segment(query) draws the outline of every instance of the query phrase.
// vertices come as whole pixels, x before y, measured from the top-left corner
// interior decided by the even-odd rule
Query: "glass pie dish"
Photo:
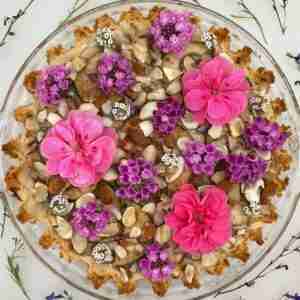
[[[67,47],[72,45],[72,31],[78,26],[91,25],[98,15],[107,14],[117,18],[122,12],[134,6],[146,13],[155,5],[162,6],[179,11],[186,10],[201,18],[205,27],[209,28],[212,26],[225,27],[230,30],[232,39],[232,48],[238,49],[246,45],[253,50],[252,59],[252,65],[258,67],[262,66],[272,71],[276,78],[276,82],[272,87],[269,93],[275,97],[284,98],[287,104],[288,112],[282,115],[282,122],[290,127],[293,133],[287,144],[289,152],[293,157],[293,164],[289,172],[289,185],[281,199],[276,200],[276,205],[279,215],[277,223],[264,227],[264,234],[265,242],[261,247],[254,244],[250,245],[251,256],[247,263],[242,264],[235,260],[232,261],[230,266],[222,276],[214,276],[206,275],[202,280],[202,285],[200,289],[188,290],[180,284],[173,284],[164,298],[169,299],[190,299],[194,298],[201,299],[217,292],[240,279],[258,265],[274,246],[285,230],[293,214],[298,198],[299,187],[297,185],[297,180],[299,147],[298,132],[300,109],[288,80],[276,62],[268,52],[253,36],[231,21],[220,15],[203,7],[180,1],[123,1],[97,7],[77,17],[52,33],[35,49],[20,69],[10,87],[1,109],[1,144],[5,143],[22,129],[13,118],[13,112],[16,107],[25,104],[27,96],[23,84],[24,78],[27,73],[46,64],[46,51],[49,47],[60,44]],[[7,203],[12,216],[13,223],[37,258],[46,265],[49,269],[71,285],[89,295],[99,299],[116,299],[120,297],[113,285],[109,283],[97,291],[93,288],[86,278],[84,270],[81,265],[67,263],[59,258],[56,250],[46,250],[39,247],[39,238],[44,229],[38,224],[22,224],[14,217],[17,213],[18,205],[13,196],[5,190],[4,176],[12,163],[1,151],[1,178],[3,197]],[[154,299],[151,289],[147,284],[140,283],[134,297],[138,299]]]

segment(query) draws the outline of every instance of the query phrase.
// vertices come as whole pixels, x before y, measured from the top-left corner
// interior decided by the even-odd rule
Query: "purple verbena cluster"
[[[154,243],[146,247],[145,253],[145,257],[141,258],[138,264],[140,270],[145,277],[146,278],[154,282],[160,282],[168,279],[171,275],[176,265],[170,261],[166,250],[161,248],[159,244]]]
[[[250,126],[246,128],[245,133],[245,137],[247,144],[257,150],[265,152],[276,150],[282,146],[288,137],[288,134],[282,131],[277,123],[273,123],[266,119],[259,117],[254,120],[254,121]]]
[[[228,165],[226,170],[228,174],[231,181],[237,183],[253,184],[264,176],[267,168],[267,161],[247,155],[229,155],[226,160]]]
[[[195,26],[191,23],[190,18],[191,14],[187,12],[179,12],[168,10],[163,10],[154,22],[150,29],[150,33],[153,38],[155,46],[163,52],[166,53],[178,53],[182,52],[184,48],[192,39],[193,34],[195,30]]]
[[[167,135],[171,133],[176,127],[177,123],[183,116],[185,111],[183,105],[174,99],[173,98],[169,98],[168,100],[162,101],[158,103],[157,110],[154,111],[153,119],[153,123],[154,129],[160,133],[160,134]]]
[[[193,141],[186,144],[186,148],[183,154],[186,164],[191,169],[193,173],[197,175],[204,174],[209,176],[213,176],[216,165],[220,160],[224,159],[224,154],[216,148],[216,146],[212,144],[204,144],[200,142]]]
[[[62,98],[66,96],[70,88],[71,84],[70,76],[71,70],[64,65],[58,65],[54,66],[51,66],[41,71],[40,77],[37,82],[36,89],[37,96],[40,102],[45,105],[50,105],[57,104]]]
[[[149,200],[151,196],[158,192],[159,187],[155,180],[156,173],[154,167],[152,163],[146,160],[140,158],[138,159],[130,159],[120,164],[118,169],[119,173],[119,180],[121,187],[117,188],[116,195],[123,199],[133,201],[138,203]]]
[[[101,59],[98,66],[98,85],[101,90],[106,94],[110,94],[110,93],[114,92],[122,96],[135,82],[131,65],[127,59],[119,54],[115,52],[110,54],[104,54]]]
[[[104,230],[111,218],[111,214],[109,211],[102,209],[97,205],[96,201],[88,203],[81,207],[76,209],[73,213],[71,223],[75,231],[81,236],[86,238],[91,241],[95,241],[99,238],[99,234]]]

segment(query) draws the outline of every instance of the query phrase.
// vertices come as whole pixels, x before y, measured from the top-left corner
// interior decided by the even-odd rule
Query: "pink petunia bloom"
[[[73,186],[80,187],[86,187],[98,182],[111,166],[117,148],[116,144],[117,140],[117,136],[114,130],[110,128],[105,128],[102,119],[93,112],[71,111],[66,120],[59,121],[53,128],[51,128],[41,144],[40,149],[42,155],[47,161],[47,168],[49,175],[59,175],[64,179],[69,181]]]
[[[245,70],[239,69],[235,69],[233,64],[224,58],[219,56],[201,63],[197,69],[185,73],[183,77],[183,84],[186,107],[193,113],[194,120],[202,124],[207,120],[210,124],[220,126],[226,124],[241,114],[245,109],[247,105],[247,98],[250,86],[246,78]]]
[[[168,226],[173,230],[173,240],[185,251],[192,254],[207,253],[211,252],[223,246],[231,238],[231,218],[229,205],[227,196],[223,190],[213,186],[207,187],[203,193],[199,194],[192,185],[185,184],[173,196],[172,202],[173,206],[173,211],[166,216],[165,221]]]

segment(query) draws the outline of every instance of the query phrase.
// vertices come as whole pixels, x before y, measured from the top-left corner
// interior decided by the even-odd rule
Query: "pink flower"
[[[187,184],[182,186],[180,190],[173,195],[173,211],[166,216],[165,221],[168,226],[174,231],[173,240],[185,251],[192,254],[201,253],[209,253],[224,245],[228,241],[231,236],[231,219],[229,206],[227,202],[227,196],[223,190],[213,186],[207,187],[204,192],[200,195],[192,185]]]
[[[193,113],[194,120],[202,124],[206,120],[213,125],[224,125],[241,114],[245,109],[247,105],[247,98],[250,87],[243,69],[235,69],[232,63],[219,56],[201,63],[197,69],[185,73],[183,77],[183,83],[186,107]]]
[[[113,158],[116,152],[116,144],[117,136],[114,130],[109,128],[104,127],[102,119],[94,113],[90,112],[74,111],[69,113],[67,120],[59,121],[48,133],[42,142],[40,147],[41,155],[47,159],[47,170],[50,175],[58,175],[67,180],[73,185],[77,187],[86,187],[96,183],[105,174],[112,164]]]

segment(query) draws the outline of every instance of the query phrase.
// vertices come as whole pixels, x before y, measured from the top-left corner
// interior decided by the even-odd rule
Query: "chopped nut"
[[[144,121],[140,123],[139,122],[139,126],[143,133],[145,137],[146,137],[150,136],[153,132],[154,130],[152,122],[148,120],[147,120],[145,121]]]
[[[148,94],[148,99],[151,100],[157,100],[157,101],[166,99],[167,95],[166,96],[166,92],[164,88],[160,88]]]
[[[113,222],[115,223],[110,223],[106,226],[104,230],[100,235],[100,237],[111,237],[116,235],[120,233],[120,227],[119,223]]]
[[[163,71],[165,75],[170,82],[176,79],[180,76],[181,76],[182,72],[179,68],[177,69],[178,68],[167,67],[163,67]]]
[[[229,123],[229,127],[231,135],[231,136],[236,137],[242,136],[241,135],[242,133],[244,128],[244,124],[242,120],[239,118],[237,118],[235,119]]]
[[[148,46],[147,39],[143,38],[140,38],[132,46],[133,52],[138,61],[139,61],[143,64],[145,64],[148,60],[149,62],[150,57],[148,49],[149,49]]]
[[[133,207],[128,207],[125,211],[122,218],[122,221],[125,227],[133,227],[136,222],[136,209]]]
[[[76,201],[76,208],[79,208],[85,205],[90,202],[95,201],[95,195],[92,193],[88,193],[83,195]]]
[[[156,205],[155,207],[155,203],[151,202],[143,206],[142,210],[147,213],[151,215],[153,215],[155,211]]]
[[[137,237],[141,236],[142,232],[140,228],[138,227],[133,227],[130,232],[129,236],[131,237],[129,238],[139,238]]]
[[[71,239],[73,234],[73,230],[71,225],[63,218],[59,216],[56,219],[57,223],[56,230],[59,236],[64,239]]]
[[[61,101],[60,103],[59,101],[58,108],[58,113],[61,115],[59,116],[65,117],[67,116],[69,109],[67,103],[65,101]]]
[[[154,145],[150,145],[148,146],[147,146],[143,152],[143,157],[147,160],[153,162],[155,162],[157,155],[157,150],[155,146]]]
[[[75,57],[72,62],[72,66],[76,72],[80,72],[83,68],[84,69],[87,63],[86,62],[83,58],[77,57]]]
[[[84,103],[80,105],[79,109],[82,111],[86,111],[98,113],[99,111],[99,109],[92,103]]]
[[[115,171],[117,170],[115,170],[111,168],[112,169],[109,169],[103,177],[103,181],[104,180],[109,182],[114,181],[118,178],[118,173]]]
[[[166,225],[165,224],[157,228],[156,234],[155,237],[155,241],[162,245],[166,243],[170,240],[171,236],[171,232],[170,228]]]
[[[58,122],[62,120],[62,119],[58,114],[51,112],[50,112],[47,117],[48,122],[52,125],[54,125]]]
[[[107,101],[103,103],[101,109],[102,107],[102,110],[105,115],[109,115],[111,114],[112,106],[112,102],[108,100],[109,101]]]
[[[46,110],[41,110],[43,111],[40,111],[37,117],[38,122],[42,123],[46,121],[45,120],[47,119],[47,117],[48,114]]]
[[[191,139],[188,137],[180,137],[179,139],[178,137],[177,144],[178,147],[182,152],[185,151],[187,143],[191,142]]]
[[[140,112],[139,117],[142,120],[144,120],[152,118],[153,116],[154,111],[157,109],[157,102],[147,102],[142,108]]]
[[[150,77],[154,80],[159,80],[163,79],[163,73],[159,67],[155,67],[157,68],[154,68],[152,72],[150,73]]]
[[[168,85],[167,90],[166,89],[167,93],[167,94],[171,95],[175,95],[181,92],[182,87],[181,86],[181,82],[178,80],[176,80],[174,81]]]
[[[195,275],[195,269],[193,265],[187,264],[189,265],[186,265],[184,273],[185,273],[185,277],[188,283],[192,283],[193,281],[193,279]]]
[[[78,254],[82,254],[87,248],[88,244],[87,239],[83,237],[78,234],[74,234],[72,240],[72,244],[74,249]]]
[[[221,137],[223,133],[223,127],[221,126],[212,126],[208,131],[209,136],[213,138],[213,139],[217,139]]]
[[[116,245],[114,248],[114,250],[117,256],[121,259],[125,259],[127,256],[127,252],[125,248],[119,245]]]
[[[211,178],[213,182],[217,184],[223,181],[226,177],[226,175],[224,171],[217,171]]]

